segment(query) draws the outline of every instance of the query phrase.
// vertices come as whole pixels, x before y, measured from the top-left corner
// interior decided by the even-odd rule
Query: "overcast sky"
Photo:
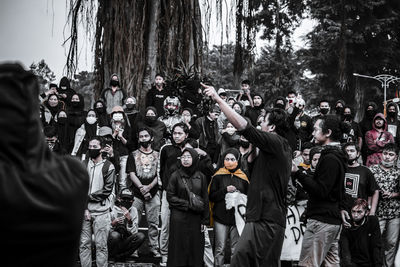
[[[62,76],[66,61],[66,57],[68,50],[68,44],[64,48],[62,45],[68,34],[69,25],[64,29],[67,19],[67,0],[0,0],[0,62],[9,61],[20,61],[27,69],[32,62],[37,62],[44,59],[56,76],[56,82],[58,83]],[[93,53],[82,28],[81,27],[78,39],[79,60],[78,71],[91,71],[93,67]],[[299,29],[294,32],[295,48],[304,45],[300,38],[313,27],[314,23],[306,19]],[[262,47],[258,41],[257,47]]]

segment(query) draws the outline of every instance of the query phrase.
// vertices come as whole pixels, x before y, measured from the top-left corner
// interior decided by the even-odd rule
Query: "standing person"
[[[113,200],[112,192],[114,188],[115,176],[115,170],[113,165],[107,160],[102,158],[101,152],[104,146],[101,142],[100,137],[94,137],[89,142],[88,149],[89,159],[87,162],[87,170],[90,180],[88,195],[87,207],[84,213],[84,220],[82,226],[81,240],[79,252],[80,256],[80,262],[82,267],[92,267],[92,236],[94,236],[94,243],[96,247],[96,266],[108,267],[108,250],[107,243],[111,219],[110,211]]]
[[[168,183],[167,192],[167,198],[171,209],[170,224],[170,238],[168,248],[168,266],[186,266],[203,267],[204,245],[204,232],[209,221],[208,196],[206,180],[204,174],[199,171],[197,164],[199,158],[197,152],[193,149],[189,148],[185,148],[182,153],[180,159],[181,165],[171,176]],[[194,206],[192,201],[189,200],[189,193],[198,195],[203,201],[202,206],[198,207]]]
[[[378,112],[378,108],[376,103],[371,101],[367,103],[365,110],[364,116],[360,123],[359,124],[361,131],[363,140],[362,142],[361,153],[364,165],[366,164],[367,156],[371,153],[368,148],[365,141],[365,136],[366,132],[372,129],[373,125],[373,120],[375,116]]]
[[[69,149],[68,152],[71,153],[74,145],[74,139],[77,129],[79,129],[84,122],[87,114],[84,110],[84,99],[82,95],[80,94],[74,94],[73,96],[72,94],[70,105],[67,110],[67,121],[68,135],[70,139]]]
[[[68,134],[67,115],[67,113],[63,110],[62,110],[57,113],[55,118],[57,122],[55,128],[56,126],[58,138],[61,150],[66,154],[69,154],[70,148],[69,149],[70,142],[70,138],[71,138]]]
[[[399,191],[400,185],[400,170],[397,168],[396,163],[399,151],[397,145],[389,143],[384,146],[382,156],[382,161],[378,164],[371,166],[370,169],[373,174],[380,189],[380,195],[376,214],[378,218],[383,240],[385,266],[393,266],[397,249],[399,239],[400,227],[400,201],[399,199],[400,195]]]
[[[169,91],[165,87],[164,80],[163,76],[159,73],[157,75],[156,73],[154,84],[151,89],[147,92],[146,97],[146,107],[153,106],[157,110],[157,114],[161,117],[164,113],[164,101],[169,94]]]
[[[163,146],[160,151],[160,165],[159,176],[161,180],[162,199],[161,200],[161,220],[160,243],[160,252],[162,257],[160,265],[166,266],[167,261],[168,257],[168,247],[169,237],[170,227],[169,229],[170,215],[169,203],[167,200],[167,186],[172,173],[178,169],[178,158],[181,154],[182,149],[183,149],[187,139],[189,130],[185,123],[179,123],[175,124],[172,130],[172,144],[168,144]]]
[[[245,227],[236,247],[236,251],[232,259],[231,266],[279,266],[280,262],[280,257],[284,236],[287,207],[285,202],[288,184],[290,178],[291,164],[291,150],[287,141],[283,136],[288,127],[286,123],[286,113],[282,110],[278,109],[268,110],[261,125],[262,130],[258,130],[253,126],[244,118],[237,113],[224,101],[220,98],[213,87],[202,84],[205,93],[216,101],[228,119],[242,134],[251,143],[260,150],[255,160],[249,187]]]
[[[38,102],[39,84],[35,75],[27,71],[20,64],[0,64],[0,71],[0,134],[0,205],[2,212],[0,223],[0,230],[2,241],[4,245],[1,252],[1,266],[54,266],[69,267],[75,265],[77,256],[79,241],[89,182],[88,175],[81,163],[73,158],[61,156],[51,153],[45,141],[39,116],[39,107]]]
[[[239,238],[239,235],[235,220],[235,212],[234,207],[228,210],[226,207],[225,195],[238,191],[247,196],[249,181],[246,174],[241,170],[239,165],[240,153],[237,149],[231,148],[226,150],[222,156],[223,162],[223,167],[218,170],[214,175],[209,186],[209,201],[214,203],[212,211],[214,222],[215,246],[215,255],[214,266],[224,266],[225,254],[225,246],[229,236],[230,241],[231,255],[234,255],[237,242]]]
[[[394,138],[395,142],[399,147],[400,143],[400,122],[398,119],[398,107],[397,103],[392,102],[387,105],[387,118],[386,116],[387,124],[387,130],[391,133]]]
[[[351,217],[352,219],[350,227],[343,230],[340,238],[340,242],[342,265],[340,265],[346,267],[359,266],[374,266],[379,267],[383,266],[382,251],[382,241],[381,234],[377,217],[369,215],[368,208],[368,202],[364,199],[356,199],[351,208]]]
[[[131,205],[134,201],[134,197],[131,190],[127,188],[123,188],[118,194],[115,203],[113,206],[111,214],[111,229],[109,234],[108,243],[109,258],[119,262],[123,262],[137,249],[142,245],[145,239],[145,235],[138,231],[138,211]]]
[[[352,142],[356,144],[357,144],[360,149],[362,148],[363,140],[361,129],[358,123],[353,120],[354,116],[352,107],[346,106],[343,111],[343,120],[349,127],[349,131],[348,133],[344,133],[343,136],[342,143]]]
[[[346,227],[350,227],[350,212],[352,205],[355,200],[359,198],[364,199],[368,201],[368,205],[369,215],[375,215],[379,197],[379,188],[376,182],[373,174],[368,167],[363,166],[359,164],[358,159],[360,155],[360,150],[358,146],[354,143],[348,143],[343,146],[343,151],[347,154],[348,158],[348,168],[345,174],[345,179],[344,183],[345,187],[345,193],[344,208],[341,212],[343,224]]]
[[[104,89],[101,93],[101,98],[104,102],[106,106],[106,111],[109,115],[112,111],[113,107],[118,106],[123,106],[126,97],[126,93],[124,89],[122,89],[120,83],[118,75],[114,73],[111,77],[109,85],[110,87]]]
[[[315,122],[319,119],[322,118],[327,115],[330,114],[330,105],[328,100],[322,99],[319,103],[319,114],[313,117],[313,123],[315,126]]]
[[[157,119],[158,116],[157,111],[155,107],[150,106],[146,108],[144,115],[145,115],[143,118],[139,119],[137,123],[136,128],[137,129],[145,127],[151,129],[154,135],[154,140],[152,144],[152,148],[157,151],[160,151],[161,147],[166,143],[166,140],[168,136],[167,132],[167,128],[165,124],[161,121]],[[133,134],[133,138],[135,138],[136,147],[138,147],[136,137],[137,135],[137,131],[135,132],[136,136],[134,135]]]
[[[179,98],[176,96],[168,96],[164,101],[164,110],[163,115],[158,118],[158,119],[164,123],[167,128],[167,131],[170,135],[172,131],[172,128],[175,124],[183,121],[182,116],[180,113],[181,104]]]
[[[257,124],[257,119],[261,114],[263,110],[264,104],[263,98],[259,93],[253,95],[253,107],[250,106],[246,108],[245,116],[249,118],[253,126],[256,126]]]
[[[59,83],[59,86],[57,91],[59,96],[60,100],[67,104],[68,108],[70,106],[72,97],[75,93],[76,94],[75,90],[71,88],[70,82],[68,78],[64,76],[65,77],[62,77]]]
[[[105,103],[104,104],[103,100],[99,99],[94,103],[93,108],[95,111],[97,115],[99,127],[108,126],[109,128],[110,124],[110,117],[107,113]]]
[[[307,221],[307,227],[303,239],[302,247],[300,255],[299,266],[319,266],[326,263],[330,266],[339,266],[338,240],[341,228],[340,205],[343,199],[344,193],[344,180],[346,169],[346,157],[340,147],[339,141],[342,136],[342,125],[339,119],[336,115],[327,115],[319,119],[315,122],[313,134],[316,143],[324,147],[314,174],[313,176],[305,175],[299,175],[304,173],[296,172],[295,176],[309,196],[306,215]]]
[[[253,107],[254,106],[252,97],[251,93],[250,82],[251,81],[246,79],[241,82],[241,89],[239,94],[237,97],[237,101],[239,101],[244,102],[245,106],[249,106]]]
[[[365,141],[369,151],[372,151],[367,157],[366,166],[368,167],[372,165],[379,164],[382,159],[382,150],[384,146],[388,143],[394,143],[394,139],[391,133],[387,131],[387,123],[385,117],[381,112],[375,115],[373,122],[372,129],[366,132],[365,137]]]
[[[139,223],[144,208],[148,225],[148,234],[150,251],[154,257],[160,257],[158,241],[159,233],[158,235],[160,200],[158,192],[158,164],[159,152],[152,150],[153,134],[149,128],[140,128],[138,132],[139,148],[131,153],[129,155],[127,163],[126,171],[132,182],[132,186],[135,197],[134,198],[134,206],[137,210],[139,215]]]

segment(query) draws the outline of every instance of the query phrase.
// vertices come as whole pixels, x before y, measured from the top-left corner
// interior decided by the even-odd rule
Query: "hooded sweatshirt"
[[[377,113],[374,117],[372,124],[372,130],[367,131],[365,135],[365,141],[368,148],[372,153],[367,157],[366,166],[368,167],[375,164],[379,164],[382,159],[382,151],[384,146],[388,143],[394,143],[394,139],[391,133],[387,131],[387,121],[382,113]],[[374,122],[377,117],[384,119],[384,126],[382,131],[379,131],[376,127]]]
[[[70,157],[59,156],[51,152],[45,142],[39,117],[39,104],[37,98],[39,91],[39,85],[34,75],[24,70],[19,64],[1,64],[0,69],[0,108],[2,116],[0,116],[0,199],[2,214],[2,219],[0,225],[2,239],[5,245],[2,251],[2,266],[73,266],[76,262],[82,223],[88,188],[88,175],[82,163]],[[22,252],[20,256],[15,256],[17,252]]]

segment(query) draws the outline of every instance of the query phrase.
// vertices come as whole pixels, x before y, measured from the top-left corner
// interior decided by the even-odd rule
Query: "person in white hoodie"
[[[82,267],[92,267],[92,251],[91,247],[92,243],[92,235],[94,235],[94,241],[96,248],[96,263],[98,267],[104,266],[108,266],[108,249],[107,245],[108,235],[111,225],[110,226],[111,217],[110,210],[112,206],[114,197],[115,169],[111,162],[106,159],[103,159],[101,154],[103,147],[100,137],[93,137],[89,142],[88,150],[89,158],[87,162],[87,169],[89,176],[89,184],[87,208],[84,213],[84,219],[82,227],[79,256],[80,256],[80,263]]]

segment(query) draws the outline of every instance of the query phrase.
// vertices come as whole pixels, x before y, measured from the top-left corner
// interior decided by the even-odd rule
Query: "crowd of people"
[[[147,236],[137,230],[144,213],[148,226],[147,239],[151,254],[160,258],[160,266],[224,266],[228,240],[232,266],[280,266],[280,256],[285,232],[287,205],[292,204],[306,206],[302,219],[306,226],[298,266],[394,266],[400,230],[400,171],[397,165],[400,130],[397,103],[388,103],[386,114],[380,113],[376,103],[368,101],[363,119],[359,122],[354,121],[354,109],[342,100],[331,103],[326,100],[319,101],[319,114],[312,117],[308,114],[305,100],[293,90],[275,99],[271,107],[266,105],[262,95],[252,92],[250,81],[242,80],[240,93],[233,95],[223,89],[216,90],[211,86],[202,84],[198,91],[213,100],[213,104],[202,113],[191,104],[170,93],[161,74],[156,75],[153,87],[148,91],[144,110],[138,110],[135,97],[128,95],[122,87],[117,74],[112,74],[108,89],[104,89],[91,108],[84,111],[84,98],[70,86],[69,78],[63,77],[58,84],[50,84],[48,90],[39,96],[41,122],[49,149],[60,155],[72,155],[84,163],[90,179],[87,206],[84,214],[79,249],[80,266],[91,266],[94,251],[97,266],[106,266],[110,260],[123,261],[136,255]],[[214,239],[211,243],[207,230],[212,226],[214,230]]]

